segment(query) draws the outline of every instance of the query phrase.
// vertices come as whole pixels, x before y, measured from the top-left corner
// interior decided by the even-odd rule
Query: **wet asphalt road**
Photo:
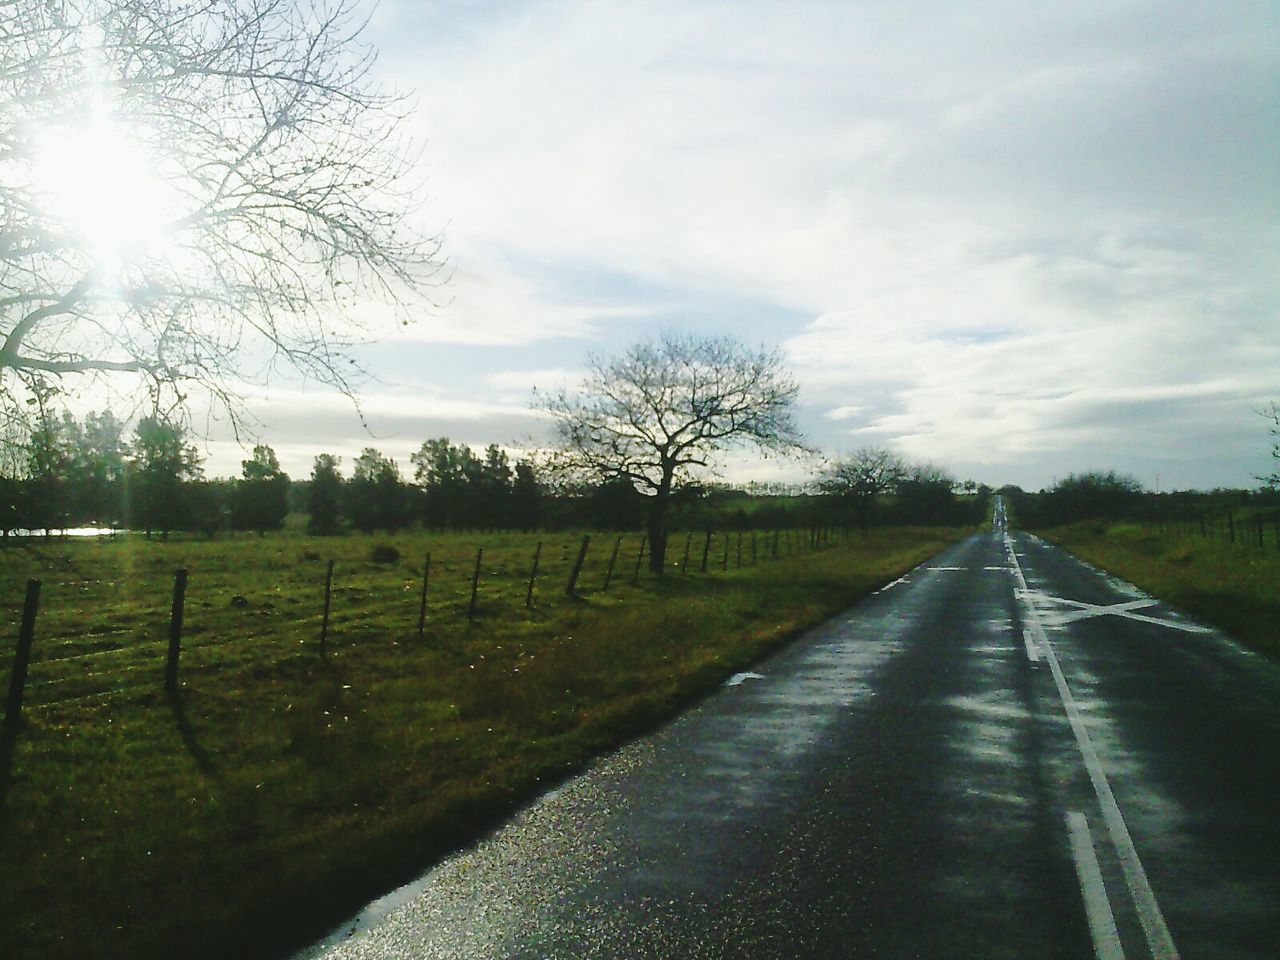
[[[762,664],[657,733],[625,748],[526,809],[479,846],[449,859],[412,885],[378,903],[298,958],[952,958],[1276,958],[1280,943],[1280,667],[1030,536],[998,528],[969,538]]]

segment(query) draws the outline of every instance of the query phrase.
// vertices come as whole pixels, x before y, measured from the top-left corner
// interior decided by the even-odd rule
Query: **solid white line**
[[[1026,580],[1014,552],[1011,538],[1006,534],[1004,539],[1019,582],[1023,589],[1027,612],[1044,656],[1049,666],[1106,824],[1152,955],[1153,960],[1178,960],[1179,955],[1126,825],[1056,656],[1040,625],[1034,597],[1026,588]]]
[[[1036,642],[1030,630],[1024,627],[1023,632],[1023,637],[1026,654],[1029,660],[1034,663],[1040,663],[1041,659]]]
[[[1072,810],[1065,815],[1071,847],[1097,960],[1124,960],[1124,953],[1091,838],[1089,825],[1085,814]]]

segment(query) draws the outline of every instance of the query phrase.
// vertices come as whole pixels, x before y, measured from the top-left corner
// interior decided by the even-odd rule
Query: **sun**
[[[102,266],[120,265],[136,254],[148,252],[164,243],[177,212],[170,189],[156,173],[148,154],[126,128],[106,116],[97,116],[85,124],[48,129],[37,140],[35,177],[40,206],[60,231],[70,232],[79,247]]]

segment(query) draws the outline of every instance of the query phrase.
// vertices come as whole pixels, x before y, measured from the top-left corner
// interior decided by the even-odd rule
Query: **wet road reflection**
[[[1155,955],[1142,905],[1125,892],[1132,877],[1107,838],[1108,820],[1051,670],[1055,663],[1148,870],[1171,934],[1189,955],[1263,957],[1280,940],[1278,846],[1260,803],[1275,774],[1261,786],[1229,772],[1204,737],[1193,736],[1161,684],[1193,684],[1221,697],[1223,685],[1250,684],[1251,721],[1263,740],[1242,760],[1279,765],[1280,670],[1243,670],[1218,634],[1170,629],[1190,622],[1148,599],[1121,592],[1105,577],[1035,540],[995,532],[971,537],[756,668],[731,678],[719,693],[656,733],[625,748],[532,805],[474,849],[456,855],[354,919],[297,958],[664,957],[1103,957],[1109,935],[1128,956]],[[1114,615],[1036,619],[1037,612],[1134,603],[1144,620]],[[1227,839],[1228,829],[1271,833],[1259,850]],[[1202,771],[1186,777],[1187,749],[1221,787],[1207,792]],[[1230,670],[1229,681],[1204,670]],[[1153,666],[1155,644],[1167,654]]]

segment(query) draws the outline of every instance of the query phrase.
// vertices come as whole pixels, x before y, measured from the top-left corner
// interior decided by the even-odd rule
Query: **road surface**
[[[999,509],[993,531],[972,536],[760,665],[653,735],[630,745],[524,810],[498,832],[366,910],[297,960],[445,958],[1074,958],[1276,958],[1280,951],[1280,666],[1027,534],[1006,532]]]

